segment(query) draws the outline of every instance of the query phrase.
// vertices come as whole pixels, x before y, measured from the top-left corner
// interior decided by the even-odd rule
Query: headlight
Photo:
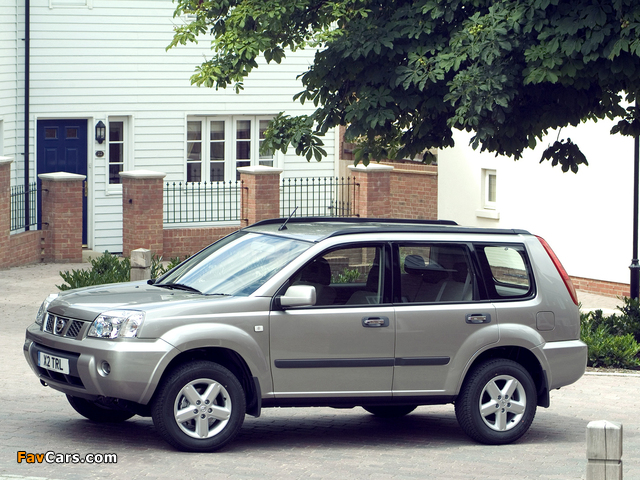
[[[88,337],[107,338],[112,339],[120,337],[136,337],[139,328],[144,320],[145,316],[144,312],[128,310],[114,310],[100,314],[93,322],[88,333]]]
[[[36,318],[36,324],[42,325],[47,313],[47,310],[51,302],[58,297],[58,294],[50,294],[44,301],[41,305],[37,313]]]

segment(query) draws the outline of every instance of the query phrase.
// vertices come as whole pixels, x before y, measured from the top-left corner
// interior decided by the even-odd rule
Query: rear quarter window
[[[485,279],[489,296],[494,299],[522,298],[530,296],[533,292],[533,284],[531,271],[524,246],[520,245],[483,245],[479,249],[486,262]]]

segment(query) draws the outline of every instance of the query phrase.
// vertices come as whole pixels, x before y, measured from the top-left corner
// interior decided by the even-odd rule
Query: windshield
[[[189,287],[205,294],[248,296],[295,258],[311,246],[311,243],[276,236],[252,233],[238,232],[219,241],[189,259],[158,281],[155,285],[162,286],[179,285]]]

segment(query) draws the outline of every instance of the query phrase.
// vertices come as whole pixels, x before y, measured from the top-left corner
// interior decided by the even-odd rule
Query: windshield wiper
[[[202,292],[195,288],[184,284],[174,283],[167,283],[163,284],[155,284],[155,286],[165,288],[174,289],[192,292],[195,293],[202,294]]]

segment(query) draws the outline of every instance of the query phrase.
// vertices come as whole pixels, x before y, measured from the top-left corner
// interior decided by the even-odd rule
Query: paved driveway
[[[611,376],[587,375],[575,384],[553,392],[551,409],[540,409],[528,434],[515,444],[495,447],[475,444],[464,435],[457,425],[452,406],[421,407],[407,417],[397,420],[382,420],[365,413],[362,409],[340,410],[325,408],[265,409],[261,418],[247,417],[239,437],[223,451],[212,454],[188,454],[175,451],[158,438],[151,420],[138,417],[118,425],[93,424],[75,413],[61,394],[41,386],[26,364],[22,352],[24,329],[31,322],[42,299],[63,281],[58,275],[59,265],[40,265],[0,271],[0,401],[0,480],[21,478],[74,479],[124,477],[129,478],[226,478],[241,479],[268,478],[289,479],[310,478],[387,479],[584,479],[586,469],[585,429],[588,421],[604,419],[622,423],[624,427],[624,480],[640,479],[640,376]],[[32,454],[77,454],[82,459],[88,454],[117,454],[117,463],[17,463],[19,451]],[[64,456],[48,455],[48,460],[61,460]],[[80,268],[80,265],[66,265],[64,269]]]

